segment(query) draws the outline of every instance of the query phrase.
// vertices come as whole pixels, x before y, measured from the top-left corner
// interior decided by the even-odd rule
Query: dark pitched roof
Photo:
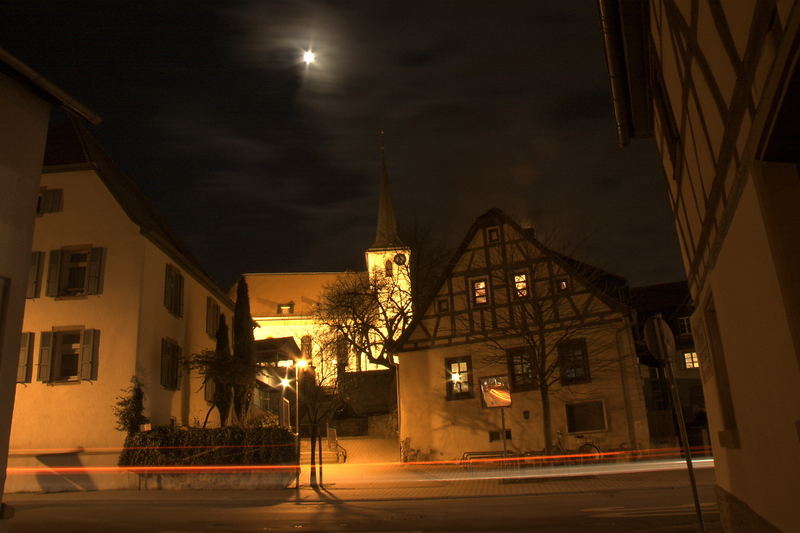
[[[397,226],[391,194],[389,186],[388,173],[385,158],[385,154],[383,149],[381,149],[381,176],[376,233],[376,237],[371,247],[372,249],[387,248],[403,246],[397,232]]]
[[[62,122],[52,124],[48,131],[48,137],[45,151],[43,172],[59,172],[83,169],[91,169],[97,174],[130,219],[139,226],[142,234],[153,242],[225,304],[232,307],[232,302],[225,292],[221,290],[169,228],[144,195],[135,184],[116,164],[108,155],[81,121],[68,114]]]
[[[45,100],[61,106],[72,113],[96,125],[102,121],[100,117],[48,80],[4,49],[0,47],[0,72],[5,74],[28,86],[31,90]]]

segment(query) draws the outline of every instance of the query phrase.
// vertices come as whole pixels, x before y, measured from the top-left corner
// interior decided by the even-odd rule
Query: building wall
[[[6,461],[15,391],[15,368],[18,361],[19,347],[28,269],[33,230],[35,206],[48,122],[50,106],[26,88],[0,73],[0,114],[3,118],[3,126],[0,130],[0,187],[5,193],[0,196],[0,377],[0,459],[0,492],[5,484]]]
[[[417,451],[421,460],[458,460],[464,452],[503,450],[502,440],[489,441],[489,431],[501,431],[501,415],[499,409],[484,408],[477,387],[481,376],[508,375],[508,366],[496,362],[497,346],[483,344],[469,344],[402,353],[400,359],[401,440],[411,449]],[[588,436],[603,450],[638,447],[648,444],[647,425],[641,386],[630,364],[625,364],[625,358],[631,359],[632,349],[624,321],[620,318],[619,322],[602,332],[592,332],[587,340],[592,382],[564,387],[556,385],[550,391],[552,429],[554,436],[560,431],[564,433],[563,444],[566,449],[577,449],[582,442],[567,431],[566,404],[599,400],[604,402],[607,429],[600,431],[583,431],[576,433]],[[542,418],[542,402],[538,389],[512,393],[512,405],[505,409],[505,428],[511,430],[512,439],[507,442],[508,449],[518,453],[543,451],[545,445]],[[473,367],[472,381],[476,388],[475,396],[469,399],[447,400],[445,358],[471,356]],[[620,378],[622,371],[628,375],[628,384],[622,384]],[[508,347],[519,345],[520,341],[508,340]]]
[[[664,0],[651,3],[650,25],[655,55],[655,119],[656,141],[661,151],[688,279],[697,308],[693,318],[716,461],[716,471],[724,523],[729,530],[738,530],[746,524],[754,530],[796,530],[800,525],[792,507],[800,488],[800,351],[798,270],[798,206],[800,192],[797,161],[776,160],[770,149],[780,131],[783,110],[797,104],[796,87],[800,6],[797,1],[716,3]]]
[[[182,357],[186,359],[205,350],[214,350],[216,339],[206,332],[206,298],[210,296],[219,304],[229,326],[234,312],[212,294],[171,257],[151,241],[145,239],[143,250],[142,290],[140,296],[141,302],[139,319],[137,373],[144,385],[147,416],[151,416],[153,425],[202,425],[210,404],[205,401],[202,378],[196,371],[190,372],[183,368],[179,390],[170,390],[161,385],[161,361],[162,339],[167,338],[176,342],[181,348]],[[183,277],[183,314],[179,317],[170,312],[164,304],[165,278],[168,263],[177,269]],[[208,419],[211,427],[220,425],[218,413],[215,409]]]
[[[142,263],[143,239],[137,226],[131,222],[92,170],[42,174],[42,187],[63,189],[63,211],[44,214],[37,218],[33,244],[33,251],[48,252],[67,246],[86,245],[105,248],[102,294],[68,297],[45,296],[49,265],[45,259],[41,278],[42,285],[39,297],[27,299],[22,332],[34,332],[32,379],[30,383],[17,385],[17,398],[12,426],[11,448],[83,448],[119,446],[125,435],[115,429],[116,421],[112,411],[114,400],[129,384],[134,372]],[[37,381],[42,332],[65,326],[99,330],[97,380],[50,383]]]

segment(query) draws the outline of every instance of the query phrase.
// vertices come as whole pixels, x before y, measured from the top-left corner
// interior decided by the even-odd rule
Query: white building
[[[112,407],[135,376],[144,386],[145,413],[154,425],[200,425],[209,408],[200,376],[182,371],[181,360],[194,353],[214,348],[219,315],[232,316],[232,303],[179,244],[134,184],[120,171],[81,124],[72,118],[50,131],[37,205],[17,378],[17,388],[11,435],[10,465],[113,465],[126,435],[117,429]],[[38,478],[14,476],[5,490],[101,488],[125,481],[113,477]]]

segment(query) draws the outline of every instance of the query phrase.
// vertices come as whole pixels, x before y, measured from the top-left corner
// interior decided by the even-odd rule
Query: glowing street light
[[[281,378],[280,380],[280,384],[284,389],[290,386],[290,380],[286,378]]]
[[[316,54],[310,50],[306,50],[303,54],[303,62],[305,62],[307,66],[316,61],[315,60]]]

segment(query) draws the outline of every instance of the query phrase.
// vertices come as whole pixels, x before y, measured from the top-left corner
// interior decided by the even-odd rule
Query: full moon
[[[315,53],[310,50],[308,50],[303,53],[303,60],[307,65],[313,63],[315,60]]]

